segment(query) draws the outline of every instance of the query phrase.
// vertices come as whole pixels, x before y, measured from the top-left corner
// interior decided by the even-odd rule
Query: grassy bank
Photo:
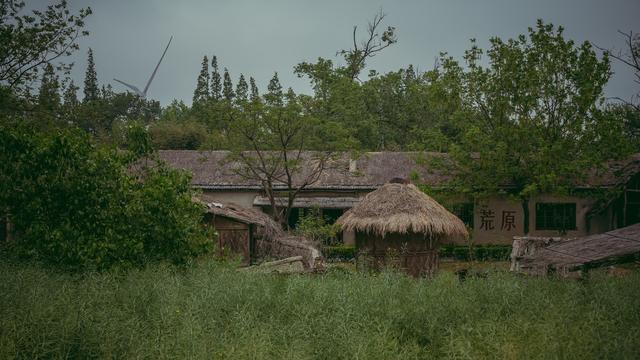
[[[442,358],[630,358],[636,356],[640,340],[640,274],[636,272],[624,278],[595,276],[585,282],[524,278],[502,273],[491,274],[485,279],[470,279],[461,284],[452,274],[443,273],[433,281],[416,280],[389,273],[370,276],[337,271],[319,276],[283,276],[243,273],[214,264],[202,264],[186,270],[177,270],[167,265],[129,272],[83,275],[61,274],[31,266],[0,264],[0,358],[204,358],[237,358],[416,359],[435,356]]]

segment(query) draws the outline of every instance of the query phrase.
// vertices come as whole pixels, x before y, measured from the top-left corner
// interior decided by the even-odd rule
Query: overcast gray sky
[[[516,0],[464,1],[296,0],[251,1],[247,0],[69,0],[72,9],[90,6],[95,13],[86,21],[90,36],[81,40],[81,50],[74,58],[73,78],[82,85],[88,46],[94,49],[98,77],[101,84],[111,83],[117,91],[125,88],[111,80],[116,77],[143,88],[171,34],[175,37],[147,95],[166,105],[174,98],[190,103],[203,55],[217,54],[221,68],[228,67],[235,83],[240,73],[256,78],[260,91],[264,90],[274,71],[278,72],[283,86],[291,86],[298,92],[310,92],[307,81],[293,75],[293,66],[302,61],[313,61],[320,56],[339,61],[335,54],[337,50],[349,47],[352,28],[356,24],[362,28],[381,8],[387,15],[386,24],[396,27],[399,41],[370,62],[368,68],[384,72],[401,68],[411,64],[423,70],[432,68],[438,52],[446,51],[458,59],[469,46],[469,38],[476,38],[481,46],[486,49],[490,37],[510,38],[526,32],[538,19],[564,26],[566,37],[578,42],[588,40],[602,47],[622,48],[624,43],[617,30],[640,32],[640,0],[540,0],[532,1]],[[607,96],[629,97],[640,90],[627,69],[614,62],[614,74],[607,89]],[[45,5],[48,1],[37,0],[33,5],[37,7]]]

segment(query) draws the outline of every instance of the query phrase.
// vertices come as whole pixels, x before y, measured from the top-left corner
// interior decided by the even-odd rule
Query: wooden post
[[[249,245],[248,243],[249,254],[249,258],[248,260],[250,266],[254,263],[255,253],[255,240],[254,233],[255,225],[253,224],[249,224],[248,229],[249,232],[248,237]]]
[[[623,227],[628,225],[627,222],[627,189],[625,188],[624,192],[624,196],[623,213]]]

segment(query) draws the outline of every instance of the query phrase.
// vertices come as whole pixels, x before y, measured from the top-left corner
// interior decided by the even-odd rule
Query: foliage
[[[321,209],[317,208],[311,208],[309,212],[303,215],[298,221],[296,228],[296,232],[307,239],[311,240],[315,243],[319,243],[325,245],[334,245],[336,242],[336,236],[342,230],[338,224],[328,224],[326,220],[321,213]]]
[[[201,148],[206,143],[208,132],[206,128],[201,123],[193,121],[174,122],[166,121],[162,121],[152,124],[149,128],[149,134],[156,149],[183,149],[196,150]]]
[[[208,57],[205,55],[203,58],[200,72],[197,79],[197,84],[195,90],[194,89],[193,102],[194,104],[203,102],[210,98],[209,82],[210,83],[209,65]]]
[[[151,150],[141,127],[133,127],[129,133],[129,145],[133,151],[127,152],[95,145],[88,137],[77,130],[62,130],[49,134],[27,130],[24,126],[4,124],[0,128],[0,207],[9,214],[16,231],[15,251],[24,256],[69,269],[103,269],[115,266],[140,266],[149,261],[167,259],[180,264],[208,250],[211,241],[201,225],[202,209],[193,203],[189,177],[162,164],[146,167],[146,161],[139,160],[136,166],[132,167],[132,162]]]
[[[99,96],[98,83],[97,72],[95,66],[95,62],[93,54],[93,50],[89,47],[87,61],[87,66],[85,74],[84,85],[83,90],[84,96],[83,101],[86,102],[98,100]]]
[[[323,246],[322,250],[324,258],[328,260],[343,261],[351,261],[355,259],[357,252],[356,246],[338,245],[331,245],[329,246]]]
[[[472,246],[448,245],[444,245],[439,250],[439,256],[445,258],[452,258],[456,260],[465,261],[473,260],[478,261],[504,261],[510,258],[512,247],[509,245],[476,245]]]
[[[635,78],[634,82],[640,86],[640,34],[630,31],[627,33],[618,30],[619,34],[622,35],[625,41],[625,47],[624,51],[615,51],[611,49],[602,49],[607,55],[623,64],[632,70]],[[632,109],[637,113],[640,113],[640,87],[639,91],[628,100],[617,98],[619,100],[628,107]]]
[[[640,327],[640,275],[636,272],[624,278],[596,276],[581,282],[541,278],[530,278],[491,272],[484,278],[468,278],[461,284],[453,274],[443,273],[431,281],[413,279],[394,273],[368,275],[338,271],[316,276],[282,276],[241,272],[208,261],[183,270],[163,265],[123,273],[115,272],[78,276],[30,267],[0,263],[0,328],[12,330],[0,332],[0,358],[104,358],[279,359],[286,358],[361,359],[542,358],[587,359],[636,357]]]
[[[30,84],[38,78],[39,70],[44,66],[71,54],[74,50],[78,49],[77,37],[89,35],[87,31],[83,30],[85,18],[91,14],[91,8],[80,9],[77,14],[71,13],[65,0],[61,0],[48,6],[43,10],[34,10],[29,14],[22,14],[26,3],[14,0],[0,0],[0,88],[6,88],[13,93],[27,94],[31,91]],[[62,70],[70,70],[70,65],[61,62],[56,66]]]
[[[330,143],[326,143],[322,151],[315,152],[311,159],[305,157],[305,151],[310,149],[310,139],[314,137],[313,128],[321,125],[303,109],[305,97],[299,97],[290,89],[284,95],[276,73],[270,81],[268,93],[263,97],[240,103],[233,111],[227,138],[227,146],[231,150],[230,159],[237,161],[241,164],[236,173],[243,178],[255,180],[261,183],[264,191],[269,200],[274,219],[283,225],[287,223],[296,196],[308,186],[316,182],[332,160],[333,152]],[[277,191],[283,190],[284,204],[280,201]],[[302,167],[305,161],[312,161],[314,166]]]
[[[212,70],[211,77],[210,82],[211,80],[211,90],[210,94],[213,100],[216,101],[221,99],[222,93],[221,77],[219,73],[218,65],[217,61],[217,57],[214,55],[212,58],[211,64]]]
[[[463,122],[457,124],[460,130],[457,140],[449,149],[456,166],[450,169],[455,175],[451,191],[479,196],[501,192],[506,186],[511,194],[521,200],[525,218],[524,229],[528,233],[528,199],[539,192],[566,193],[586,177],[588,171],[601,165],[607,160],[618,158],[629,153],[615,150],[626,141],[622,131],[615,131],[617,118],[604,115],[599,107],[603,102],[603,89],[610,76],[609,60],[606,55],[599,60],[590,43],[586,42],[578,46],[563,37],[563,28],[538,21],[536,28],[530,28],[528,35],[504,41],[499,38],[491,38],[491,47],[488,51],[488,67],[481,66],[482,51],[474,45],[465,55],[468,68],[462,75],[463,90],[461,94],[464,108],[470,116]]]

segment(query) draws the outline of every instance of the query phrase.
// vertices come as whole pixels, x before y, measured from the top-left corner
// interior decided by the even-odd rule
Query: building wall
[[[575,196],[559,196],[542,194],[529,200],[529,235],[536,236],[557,236],[576,237],[605,232],[611,230],[611,213],[610,209],[587,220],[586,216],[588,212],[594,205],[594,200]],[[524,213],[520,201],[512,199],[506,196],[496,196],[488,199],[477,201],[473,206],[473,220],[474,226],[471,232],[471,241],[475,244],[498,244],[511,245],[514,236],[524,236]],[[555,230],[536,230],[536,203],[576,203],[576,229],[568,231],[564,235]],[[232,202],[245,207],[253,207],[254,198],[260,194],[256,191],[204,191],[202,197],[208,201]],[[345,192],[336,192],[325,191],[321,192],[308,192],[303,196],[345,196]],[[355,244],[355,233],[346,233],[342,235],[344,243],[350,245]],[[355,191],[347,195],[361,197],[367,195],[366,191]],[[448,205],[458,202],[465,202],[455,198],[448,201]]]
[[[570,196],[559,196],[543,194],[531,199],[528,204],[529,214],[529,236],[554,236],[577,237],[610,231],[609,217],[611,215],[607,212],[595,216],[588,220],[586,215],[595,203],[593,199]],[[520,201],[511,199],[505,196],[499,196],[479,201],[474,205],[474,226],[471,239],[474,244],[500,244],[511,245],[514,236],[524,235],[524,211]],[[569,230],[564,234],[557,230],[541,230],[536,228],[536,207],[537,203],[576,203],[576,230]]]
[[[254,198],[260,194],[256,191],[213,191],[203,190],[202,199],[211,202],[234,203],[244,207],[253,208]]]

